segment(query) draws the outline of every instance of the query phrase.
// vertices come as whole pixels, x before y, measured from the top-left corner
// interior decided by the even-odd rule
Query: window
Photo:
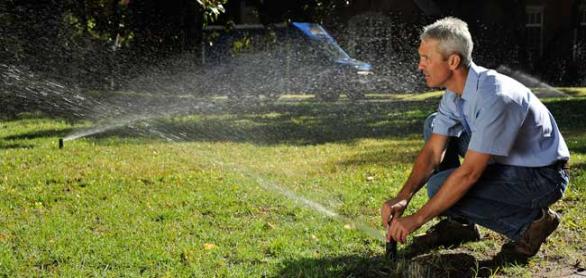
[[[527,49],[529,56],[530,61],[533,61],[537,59],[542,55],[543,47],[543,6],[528,6],[526,9],[526,23],[525,23],[527,43]]]

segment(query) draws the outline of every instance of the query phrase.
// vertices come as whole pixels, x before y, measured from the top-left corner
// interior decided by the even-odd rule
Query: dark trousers
[[[525,167],[496,164],[488,165],[482,176],[463,197],[453,206],[446,211],[445,215],[465,219],[505,235],[511,239],[515,240],[519,239],[525,230],[540,214],[541,210],[548,207],[562,197],[569,181],[568,171],[560,164],[542,167]],[[430,198],[440,189],[446,179],[459,165],[458,155],[464,155],[469,143],[469,136],[464,132],[460,137],[451,137],[442,164],[436,173],[428,180],[427,187],[428,194]],[[424,132],[425,141],[431,136],[434,114],[425,121]]]

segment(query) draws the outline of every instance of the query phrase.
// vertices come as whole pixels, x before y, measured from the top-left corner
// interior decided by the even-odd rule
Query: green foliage
[[[196,0],[199,5],[203,8],[204,12],[204,24],[208,24],[213,22],[218,19],[218,18],[221,14],[225,12],[224,6],[223,5],[227,3],[228,0]]]
[[[232,43],[231,51],[234,53],[240,53],[247,50],[251,50],[250,49],[252,45],[252,40],[250,36],[246,34],[236,40],[235,39]]]

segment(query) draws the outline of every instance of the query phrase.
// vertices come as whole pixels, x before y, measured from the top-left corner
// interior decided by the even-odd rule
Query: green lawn
[[[572,181],[565,198],[553,208],[563,215],[562,225],[528,266],[511,265],[487,270],[478,266],[497,252],[504,240],[498,235],[484,229],[485,240],[450,250],[437,250],[425,257],[390,264],[383,259],[382,229],[379,224],[379,205],[400,188],[422,143],[420,132],[423,119],[437,107],[438,94],[424,96],[378,97],[373,101],[320,103],[305,99],[283,100],[274,104],[232,106],[202,114],[158,119],[67,142],[62,150],[57,147],[57,139],[90,126],[87,122],[71,123],[25,114],[20,119],[0,122],[0,270],[0,276],[110,276],[191,276],[195,277],[324,276],[391,276],[415,270],[413,265],[423,265],[443,275],[494,274],[498,276],[569,275],[586,265],[586,97],[579,94],[572,98],[545,100],[556,117],[572,153]],[[427,199],[420,193],[412,203],[411,212]]]

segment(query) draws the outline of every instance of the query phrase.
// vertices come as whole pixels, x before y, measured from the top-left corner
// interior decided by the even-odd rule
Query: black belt
[[[557,169],[562,169],[566,170],[569,169],[569,161],[567,160],[559,160],[548,166],[546,166],[552,168]]]

